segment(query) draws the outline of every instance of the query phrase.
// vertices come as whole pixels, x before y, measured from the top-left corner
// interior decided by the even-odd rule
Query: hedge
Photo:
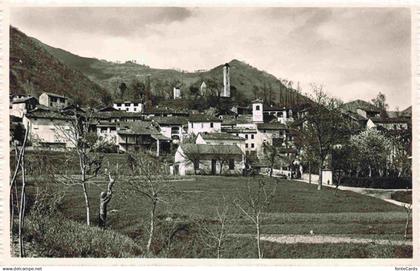
[[[386,177],[345,177],[341,179],[340,185],[355,187],[371,188],[386,189],[412,189],[412,177],[392,177],[388,176]]]

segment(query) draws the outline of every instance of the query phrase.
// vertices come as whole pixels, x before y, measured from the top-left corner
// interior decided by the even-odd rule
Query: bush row
[[[358,177],[360,178],[354,177],[345,177],[341,179],[340,185],[355,187],[373,188],[384,189],[412,189],[412,177]]]

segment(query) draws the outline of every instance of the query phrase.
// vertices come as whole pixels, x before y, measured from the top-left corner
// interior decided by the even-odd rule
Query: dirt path
[[[293,235],[271,234],[266,234],[261,236],[261,240],[264,241],[280,243],[285,244],[289,244],[304,243],[313,244],[336,243],[351,243],[366,244],[389,245],[412,245],[412,241],[408,240],[395,240],[379,239],[357,238],[343,236],[325,235]],[[233,234],[233,236],[240,237],[254,237],[254,235],[248,234]]]

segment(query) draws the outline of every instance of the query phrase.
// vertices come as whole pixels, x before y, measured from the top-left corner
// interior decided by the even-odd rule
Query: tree
[[[307,151],[316,157],[319,170],[318,190],[322,190],[322,171],[326,165],[327,157],[331,154],[334,147],[338,144],[342,143],[346,136],[349,132],[347,123],[344,119],[339,109],[341,104],[338,100],[328,97],[321,85],[312,84],[312,89],[313,93],[311,96],[312,102],[308,107],[308,112],[303,118],[303,125],[301,130],[301,134],[305,135],[306,140],[303,146],[307,146]],[[308,145],[309,141],[311,145]]]
[[[115,182],[115,177],[112,177],[112,173],[107,169],[108,177],[109,183],[108,181],[107,189],[105,192],[101,192],[100,197],[99,219],[99,227],[105,228],[106,226],[107,210],[107,206],[110,201],[112,197],[112,188]],[[118,175],[118,165],[117,163],[117,168],[115,173],[113,174]]]
[[[270,171],[269,176],[272,177],[273,173],[274,165],[275,167],[276,162],[280,161],[284,158],[283,157],[278,146],[272,145],[265,142],[263,145],[263,152],[264,156],[268,161],[270,165]]]
[[[229,205],[228,205],[224,196],[223,195],[223,200],[220,206],[215,207],[216,215],[215,223],[211,223],[210,227],[206,222],[199,223],[200,231],[200,235],[202,239],[206,246],[207,246],[211,249],[215,249],[217,258],[220,258],[224,243],[228,234],[229,213],[230,213]]]
[[[381,110],[381,114],[384,116],[388,115],[386,113],[386,112],[388,108],[388,104],[386,102],[386,97],[384,93],[379,92],[377,96],[373,99],[371,101],[373,104]]]
[[[257,251],[258,258],[263,258],[263,252],[261,246],[261,227],[263,219],[262,215],[267,209],[271,203],[275,195],[277,187],[277,181],[273,180],[273,178],[254,177],[247,180],[245,194],[240,193],[234,201],[234,205],[238,208],[241,213],[252,222],[255,227]],[[252,180],[252,185],[250,180],[250,179]]]
[[[140,100],[144,99],[146,101],[150,101],[151,96],[147,94],[151,94],[146,91],[146,87],[144,83],[136,79],[135,79],[131,81],[130,86],[130,98],[134,100]]]
[[[374,171],[382,177],[387,167],[387,162],[388,156],[391,150],[391,144],[390,140],[386,137],[379,131],[375,129],[369,129],[364,131],[357,135],[351,137],[350,141],[353,146],[357,150],[360,155],[359,164],[361,168],[368,168],[368,176],[372,178]]]
[[[125,98],[126,91],[127,89],[127,85],[123,82],[121,82],[118,88],[119,88],[119,93],[121,101],[122,100]]]
[[[72,176],[60,175],[56,180],[66,185],[79,185],[81,186],[85,203],[86,213],[86,221],[87,225],[90,225],[90,205],[87,188],[87,184],[92,181],[93,178],[97,177],[102,165],[103,155],[97,151],[104,142],[98,140],[97,133],[90,131],[91,117],[92,111],[82,115],[75,109],[66,113],[70,115],[64,125],[55,126],[58,131],[57,136],[62,138],[64,141],[68,141],[72,146],[66,153],[70,160],[77,156],[80,172],[80,176]]]
[[[158,159],[145,153],[140,152],[133,154],[129,154],[132,166],[132,175],[139,178],[129,178],[125,181],[126,183],[127,193],[133,193],[134,196],[143,197],[149,202],[149,211],[150,215],[149,234],[147,242],[146,249],[149,254],[151,253],[151,246],[154,238],[156,213],[157,209],[159,203],[164,202],[164,198],[170,187],[170,183],[164,179],[164,175],[168,173]]]
[[[16,162],[14,174],[13,174],[9,184],[10,193],[11,221],[11,231],[13,231],[13,227],[14,213],[15,205],[18,209],[18,229],[19,251],[19,256],[24,258],[25,254],[23,244],[23,229],[25,216],[26,200],[26,178],[25,155],[25,150],[28,137],[29,133],[29,129],[27,129],[24,138],[22,146],[20,150],[15,152],[18,153],[18,158]],[[18,195],[17,180],[19,172],[21,173],[21,182],[20,199]],[[15,195],[13,195],[13,190],[15,191]]]

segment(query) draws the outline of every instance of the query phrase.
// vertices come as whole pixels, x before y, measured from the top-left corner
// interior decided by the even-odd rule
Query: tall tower
[[[258,99],[252,102],[252,116],[253,122],[258,123],[263,123],[263,104],[262,100]]]
[[[230,67],[228,63],[226,63],[223,68],[223,92],[221,96],[224,97],[230,97]]]

